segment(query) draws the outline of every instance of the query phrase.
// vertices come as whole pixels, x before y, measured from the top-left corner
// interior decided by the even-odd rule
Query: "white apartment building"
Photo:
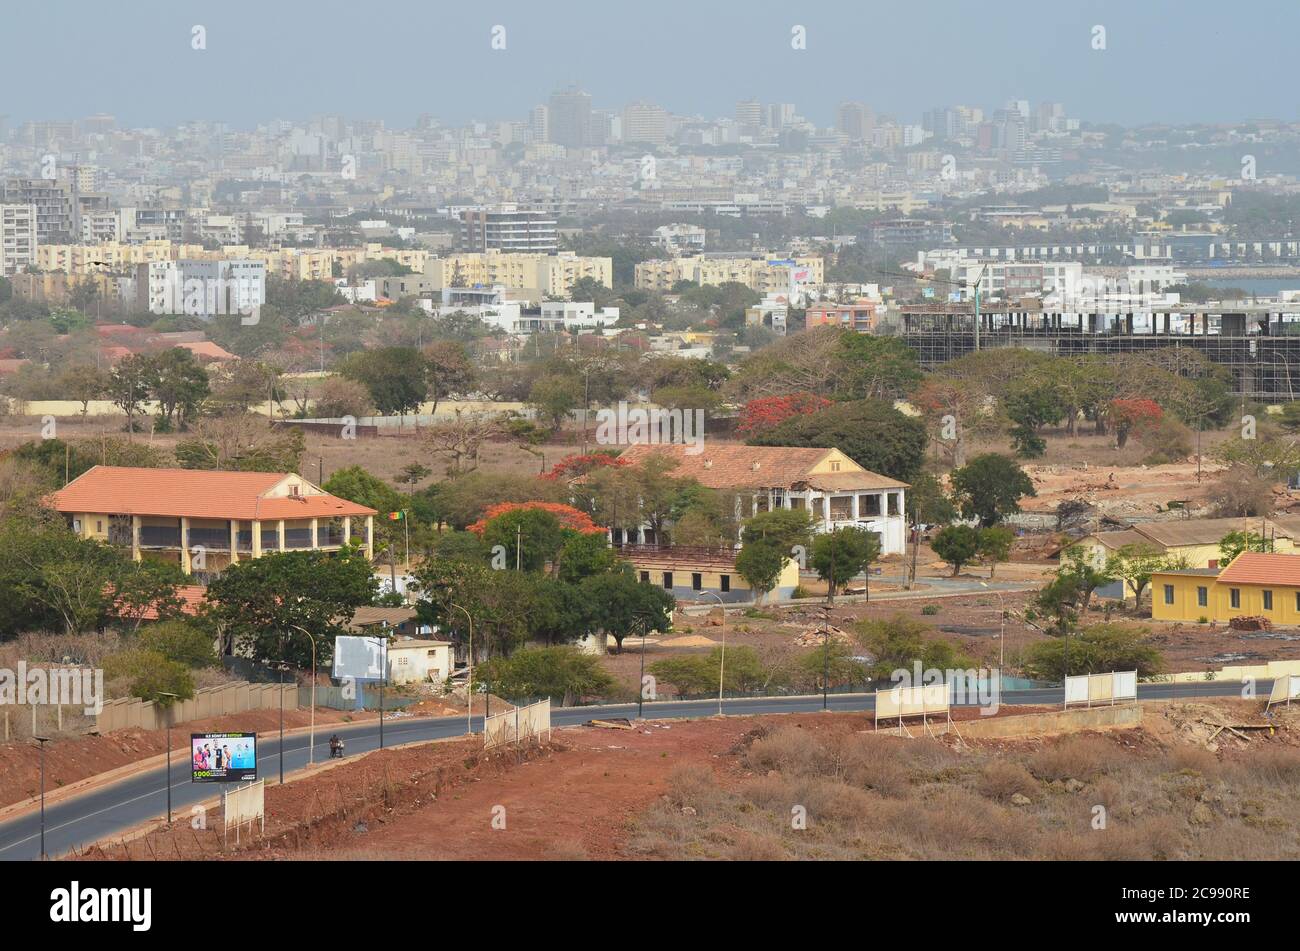
[[[19,273],[35,263],[37,244],[37,210],[34,204],[2,204],[0,208],[0,276],[8,276]]]

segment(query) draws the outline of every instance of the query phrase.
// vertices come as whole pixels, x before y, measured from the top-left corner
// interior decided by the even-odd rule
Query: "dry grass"
[[[956,750],[939,741],[785,727],[752,735],[735,753],[740,776],[702,767],[682,767],[671,776],[669,793],[637,820],[627,850],[634,855],[675,859],[785,860],[798,859],[1011,859],[1015,860],[1296,859],[1300,851],[1300,750],[1264,746],[1241,758],[1223,762],[1199,747],[1125,747],[1115,736],[1085,735],[1048,740],[1034,748]]]

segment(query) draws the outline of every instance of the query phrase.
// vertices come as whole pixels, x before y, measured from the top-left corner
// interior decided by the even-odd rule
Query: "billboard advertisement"
[[[387,639],[380,637],[338,636],[334,643],[333,666],[332,674],[336,680],[375,681],[385,680]]]
[[[201,733],[191,734],[192,782],[242,782],[255,780],[257,776],[256,733]]]

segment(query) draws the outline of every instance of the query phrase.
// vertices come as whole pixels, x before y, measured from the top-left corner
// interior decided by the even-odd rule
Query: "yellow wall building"
[[[1224,537],[1234,532],[1248,531],[1269,540],[1275,553],[1290,553],[1300,551],[1294,540],[1300,536],[1300,516],[1278,516],[1266,520],[1237,518],[1193,519],[1135,524],[1124,530],[1091,533],[1073,544],[1084,551],[1089,564],[1099,568],[1111,557],[1125,547],[1134,546],[1152,549],[1171,558],[1183,558],[1188,569],[1217,569],[1221,558],[1220,543]],[[1116,582],[1111,588],[1101,589],[1102,596],[1120,598],[1119,585],[1123,585],[1123,598],[1134,597],[1133,589],[1125,582]]]
[[[1224,569],[1197,569],[1152,573],[1152,620],[1194,622],[1201,620],[1227,622],[1236,617],[1262,616],[1279,626],[1300,625],[1300,555],[1250,552],[1242,552]]]
[[[742,284],[760,294],[790,291],[792,270],[807,275],[797,281],[801,284],[824,284],[824,261],[821,257],[801,256],[791,258],[795,265],[769,263],[775,257],[766,255],[747,255],[725,256],[697,255],[693,256],[644,261],[635,266],[634,286],[644,290],[669,291],[678,281],[691,281],[702,286],[715,286],[732,282]]]

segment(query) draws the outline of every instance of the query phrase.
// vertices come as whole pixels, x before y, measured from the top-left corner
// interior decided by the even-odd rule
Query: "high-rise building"
[[[35,262],[37,243],[37,211],[34,205],[0,204],[0,276],[9,276],[19,273]]]
[[[837,115],[837,129],[851,140],[858,141],[869,140],[874,126],[874,115],[871,109],[861,102],[845,102],[840,104]]]
[[[624,142],[657,145],[665,145],[668,137],[668,113],[663,107],[651,103],[638,102],[627,105],[623,112],[622,132]]]
[[[481,251],[496,250],[509,253],[553,253],[558,250],[557,219],[553,214],[536,210],[524,210],[508,203],[492,209],[470,210],[461,213],[461,245],[466,251]]]
[[[37,235],[41,243],[70,243],[75,237],[76,204],[73,183],[67,180],[10,178],[4,181],[0,188],[0,204],[29,205],[35,206]]]
[[[529,114],[528,131],[530,141],[537,143],[549,142],[549,107],[543,104],[534,107]]]
[[[761,128],[763,120],[763,109],[762,104],[758,99],[738,101],[735,108],[735,120],[746,132],[755,133]]]
[[[570,148],[584,148],[590,143],[591,109],[591,96],[575,86],[556,91],[550,98],[548,120],[548,141]]]

